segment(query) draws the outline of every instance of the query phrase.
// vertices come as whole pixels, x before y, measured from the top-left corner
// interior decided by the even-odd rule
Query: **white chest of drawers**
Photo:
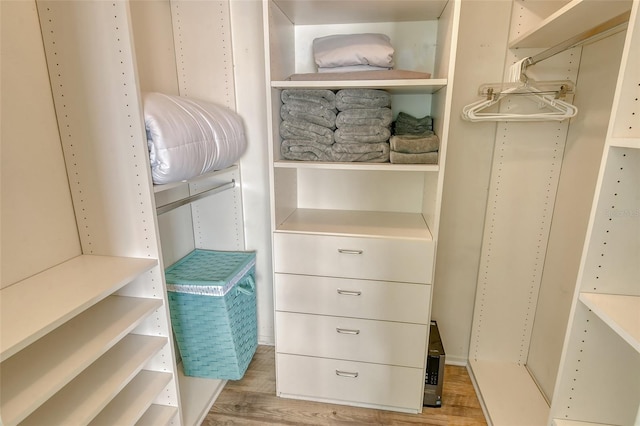
[[[432,272],[433,242],[427,239],[395,238],[379,238],[276,232],[274,236],[274,255],[275,275],[277,392],[279,396],[419,413],[421,407],[427,346]]]

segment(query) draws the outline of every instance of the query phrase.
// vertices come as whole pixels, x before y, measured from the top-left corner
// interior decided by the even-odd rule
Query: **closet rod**
[[[529,58],[523,63],[522,70],[522,75],[527,67],[549,58],[568,49],[588,42],[592,42],[612,35],[625,30],[628,24],[630,13],[626,12],[589,30],[570,38],[563,42]]]
[[[232,181],[215,187],[197,194],[181,199],[159,207],[156,210],[157,215],[160,215],[182,206],[199,200],[235,187],[236,185],[234,178]]]

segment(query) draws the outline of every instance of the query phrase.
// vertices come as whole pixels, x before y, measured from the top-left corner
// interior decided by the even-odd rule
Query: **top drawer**
[[[431,283],[434,253],[434,245],[433,241],[392,238],[364,238],[275,232],[274,237],[274,254],[275,272],[348,278],[367,279],[421,283]]]

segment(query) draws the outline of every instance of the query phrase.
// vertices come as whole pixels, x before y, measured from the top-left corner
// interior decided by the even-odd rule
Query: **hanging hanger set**
[[[462,110],[462,118],[468,121],[476,122],[483,121],[562,121],[576,116],[578,112],[577,107],[565,101],[566,95],[574,93],[575,85],[570,81],[551,81],[539,82],[527,77],[526,68],[568,49],[609,36],[626,29],[627,23],[618,17],[607,22],[598,27],[563,42],[532,57],[526,57],[514,63],[509,70],[508,82],[482,85],[479,89],[479,94],[484,98],[465,106]],[[508,97],[523,96],[537,103],[538,107],[533,112],[489,111],[490,107],[494,106]]]

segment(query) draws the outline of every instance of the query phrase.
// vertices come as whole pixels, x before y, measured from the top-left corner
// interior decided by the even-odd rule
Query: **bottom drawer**
[[[424,378],[422,369],[375,364],[283,354],[276,354],[278,396],[290,396],[294,398],[312,399],[344,404],[363,405],[373,405],[392,410],[420,412],[422,401],[422,386]]]

